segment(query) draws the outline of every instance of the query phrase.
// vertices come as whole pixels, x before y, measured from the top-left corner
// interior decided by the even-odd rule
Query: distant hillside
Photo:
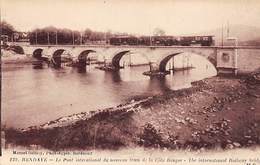
[[[245,45],[256,46],[260,46],[260,37],[252,40],[244,41],[242,41],[238,44],[240,45]]]
[[[234,37],[238,38],[238,41],[239,45],[259,45],[260,47],[260,27],[256,27],[243,25],[230,25],[229,28],[229,37]],[[217,28],[219,29],[216,29],[199,33],[194,34],[197,35],[214,35],[216,43],[220,43],[222,39],[222,30],[221,28]],[[223,34],[224,38],[228,37],[227,36],[227,27],[223,28]]]

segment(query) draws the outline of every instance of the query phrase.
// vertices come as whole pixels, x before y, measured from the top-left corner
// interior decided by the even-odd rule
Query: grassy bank
[[[166,94],[151,97],[132,100],[125,104],[110,108],[94,112],[78,114],[56,120],[45,124],[39,127],[32,127],[25,130],[5,129],[6,145],[11,145],[30,146],[35,145],[54,150],[73,149],[118,149],[124,147],[136,147],[136,146],[157,148],[198,150],[219,148],[230,149],[240,147],[256,146],[260,144],[260,113],[259,109],[260,105],[260,86],[258,77],[253,75],[248,78],[233,78],[215,77],[193,83],[191,88],[174,91],[170,91]]]

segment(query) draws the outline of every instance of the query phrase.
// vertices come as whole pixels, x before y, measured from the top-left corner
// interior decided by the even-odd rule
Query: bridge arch
[[[15,53],[20,54],[25,54],[25,52],[22,46],[18,45],[14,45],[10,46],[10,49],[14,51]]]
[[[131,54],[139,54],[144,57],[146,61],[150,63],[151,61],[148,57],[146,53],[137,51],[129,50],[123,50],[125,51],[121,51],[116,53],[115,54],[112,58],[112,66],[116,68],[117,69],[121,68],[120,67],[120,61],[124,55]]]
[[[40,59],[42,58],[42,54],[43,50],[42,48],[38,48],[34,50],[32,54],[33,58]]]
[[[65,49],[58,49],[54,51],[52,55],[53,58],[57,57],[61,57],[62,53],[66,52],[65,51]]]
[[[96,51],[92,50],[91,50],[87,49],[89,50],[84,50],[79,53],[78,58],[79,62],[81,60],[87,60],[87,58],[90,52],[91,53],[96,53]]]
[[[55,50],[54,49],[54,53],[53,51],[51,58],[51,61],[54,66],[55,67],[56,67],[60,68],[63,61],[63,60],[65,61],[67,60],[68,62],[68,59],[72,60],[72,57],[68,50],[65,49],[61,49],[63,48]],[[66,54],[67,56],[64,55],[65,51],[66,52],[68,51],[68,54]]]
[[[87,61],[89,58],[88,57],[89,53],[95,52],[97,51],[91,50],[84,50],[82,51],[81,51],[77,57],[78,62],[78,66],[80,67],[84,67],[82,68],[86,67],[87,63]]]
[[[215,58],[210,55],[212,54],[207,54],[209,55],[193,52],[186,51],[184,52],[178,52],[168,53],[168,55],[164,56],[163,57],[159,62],[159,68],[158,68],[160,72],[166,72],[166,66],[168,62],[169,62],[171,58],[177,55],[184,53],[189,53],[197,55],[203,57],[209,61],[215,68],[217,63]]]
[[[130,52],[129,50],[125,50],[127,51],[122,51],[116,54],[112,59],[112,66],[113,66],[117,69],[121,68],[120,67],[120,61],[122,57],[126,54]]]
[[[177,53],[171,54],[162,59],[159,64],[159,71],[162,72],[166,72],[166,66],[170,59],[175,56],[182,53],[183,52],[181,52]]]

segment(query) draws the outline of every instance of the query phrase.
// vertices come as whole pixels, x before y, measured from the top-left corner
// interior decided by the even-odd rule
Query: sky
[[[54,26],[60,28],[69,28],[75,30],[83,30],[87,28],[98,31],[125,32],[135,34],[143,34],[147,35],[152,34],[155,28],[162,28],[168,35],[187,34],[201,32],[219,28],[224,24],[225,26],[228,21],[230,25],[236,24],[260,27],[260,0],[1,0],[1,20],[4,20],[11,24],[18,30],[23,31],[27,31],[48,26]]]

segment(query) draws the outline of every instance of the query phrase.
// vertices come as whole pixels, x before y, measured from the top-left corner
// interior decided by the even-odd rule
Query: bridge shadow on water
[[[77,67],[77,72],[79,73],[83,73],[81,74],[86,73],[87,73],[87,68],[85,67]]]
[[[35,60],[37,61],[33,61],[32,64],[32,68],[35,69],[41,69],[48,68],[49,67],[49,63],[43,60]]]
[[[125,67],[122,69],[114,71],[102,71],[95,68],[96,65],[89,65],[78,67],[73,67],[64,63],[59,67],[51,67],[54,73],[55,77],[65,76],[64,73],[66,73],[70,70],[71,73],[78,73],[81,80],[84,76],[79,75],[83,75],[92,76],[87,79],[92,79],[97,82],[103,81],[104,85],[116,83],[112,86],[121,86],[125,84],[129,85],[130,84],[138,84],[136,88],[141,88],[149,93],[166,93],[173,90],[177,90],[182,88],[186,88],[191,86],[191,82],[201,78],[203,80],[204,73],[202,74],[203,69],[206,74],[208,66],[206,64],[206,69],[202,67],[200,62],[200,68],[195,67],[187,70],[178,70],[178,69],[174,72],[170,71],[171,73],[165,76],[147,76],[143,75],[143,72],[149,70],[149,65]],[[46,68],[47,63],[43,61],[39,62],[37,65],[34,65],[34,69],[42,69]],[[171,69],[171,65],[167,68]],[[134,88],[130,90],[136,90]],[[170,62],[167,64],[171,64]],[[101,77],[99,76],[104,75]],[[99,79],[101,80],[94,80]]]
[[[143,75],[143,70],[150,68],[147,66],[145,67],[141,66],[143,67],[138,66],[140,67],[132,67],[127,69],[123,69],[116,71],[105,71],[104,74],[104,79],[107,83],[111,83],[122,84],[119,86],[124,86],[126,83],[129,88],[129,90],[137,90],[140,88],[144,88],[140,90],[142,90],[147,91],[144,93],[154,93],[152,94],[161,93],[166,93],[172,90],[171,89],[168,79],[168,77],[151,77]],[[120,90],[120,88],[119,88],[115,90]],[[170,75],[168,76],[172,76],[174,75]]]
[[[171,91],[171,89],[167,84],[167,78],[165,77],[150,77],[149,82],[147,86],[147,89],[150,90],[157,90],[163,93],[167,93],[167,92]]]
[[[109,71],[105,71],[104,76],[104,78],[106,81],[118,83],[123,81],[120,74],[120,73],[119,69],[118,71],[112,71],[114,72]]]

